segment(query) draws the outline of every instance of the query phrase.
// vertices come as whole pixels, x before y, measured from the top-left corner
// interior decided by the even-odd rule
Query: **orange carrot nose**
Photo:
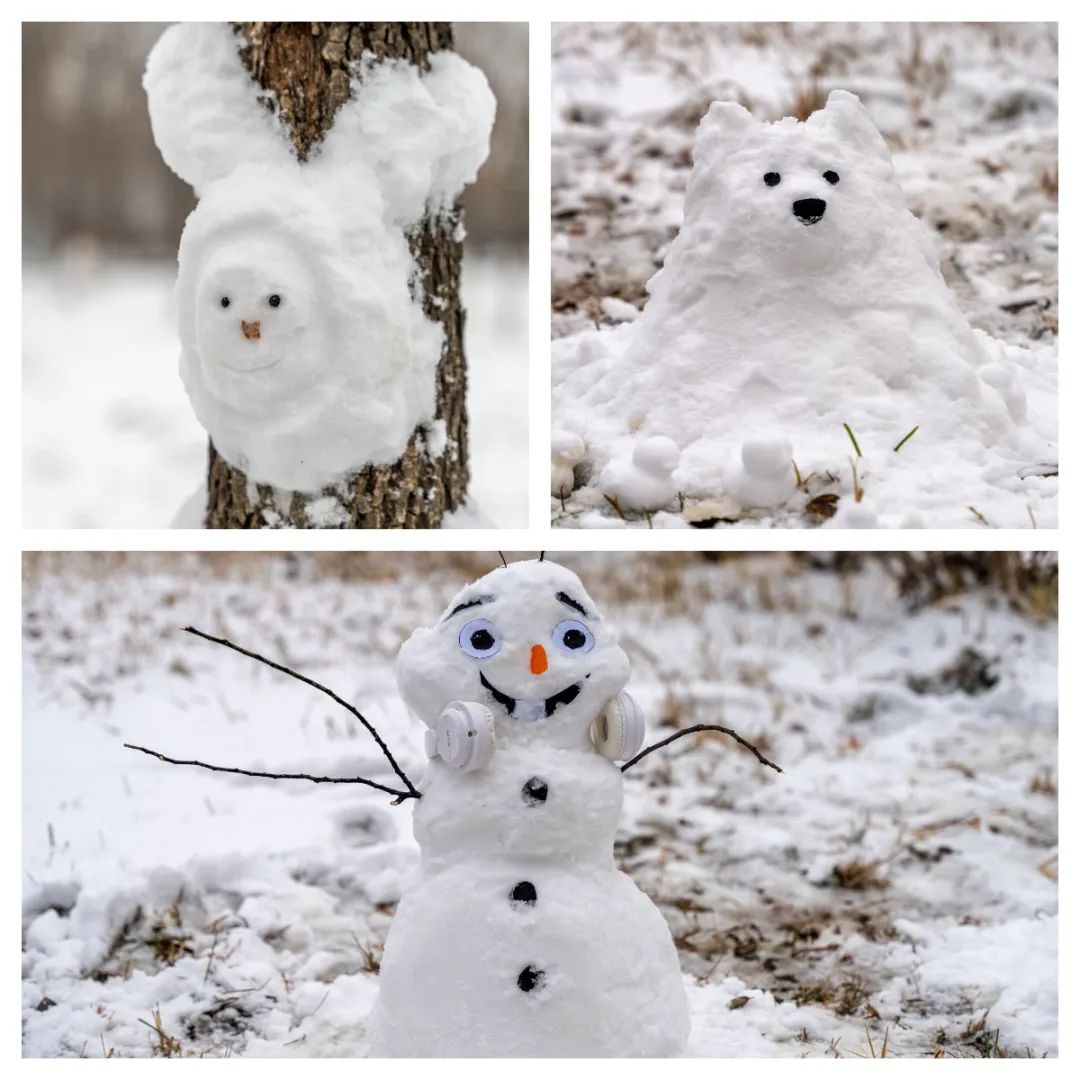
[[[241,320],[241,329],[244,338],[249,341],[256,341],[260,339],[261,335],[261,325],[259,321],[249,322]]]
[[[530,664],[530,670],[533,675],[540,675],[546,672],[548,668],[548,661],[546,652],[543,646],[537,644],[532,646]]]

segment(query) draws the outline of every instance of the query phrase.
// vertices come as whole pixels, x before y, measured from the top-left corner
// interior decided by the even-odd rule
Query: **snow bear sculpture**
[[[426,317],[412,287],[416,269],[405,231],[426,213],[449,208],[486,158],[495,102],[482,74],[452,52],[434,54],[427,73],[401,61],[368,65],[354,73],[351,99],[341,107],[327,136],[301,164],[284,125],[266,104],[239,57],[240,40],[227,24],[181,24],[166,30],[149,57],[145,82],[154,137],[166,163],[195,189],[200,201],[185,225],[179,248],[178,297],[182,379],[197,416],[223,457],[253,480],[288,490],[316,492],[370,463],[384,464],[401,457],[415,428],[432,420],[443,335],[440,324]]]
[[[427,724],[430,761],[413,821],[422,859],[416,878],[407,886],[391,927],[381,968],[378,998],[370,1020],[371,1051],[374,1056],[655,1056],[679,1054],[690,1031],[686,996],[672,939],[661,913],[614,864],[613,843],[622,801],[623,774],[614,762],[632,757],[644,738],[644,720],[624,689],[630,671],[628,658],[575,574],[550,562],[520,562],[494,571],[461,591],[438,622],[413,634],[400,650],[397,671],[400,689],[409,706]]]
[[[758,122],[736,102],[715,102],[698,127],[681,228],[661,268],[649,282],[646,307],[632,326],[557,342],[554,357],[553,423],[584,437],[594,476],[611,460],[629,460],[636,439],[663,434],[679,442],[682,491],[689,496],[733,495],[743,507],[779,506],[794,495],[799,474],[846,478],[853,447],[843,425],[849,425],[860,444],[863,471],[922,470],[930,479],[928,495],[965,513],[955,473],[933,490],[941,466],[954,461],[987,478],[1006,453],[1016,463],[999,469],[994,481],[1016,480],[1021,464],[1053,456],[1053,436],[1035,439],[1025,423],[1024,350],[1004,345],[969,327],[943,279],[929,232],[907,209],[885,142],[855,95],[839,89],[807,121]],[[786,479],[771,470],[765,484],[744,471],[744,443],[792,447]],[[917,426],[919,432],[894,455],[893,448]]]

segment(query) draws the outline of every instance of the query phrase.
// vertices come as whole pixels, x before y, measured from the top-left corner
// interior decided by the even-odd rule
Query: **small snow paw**
[[[586,449],[584,441],[581,436],[565,431],[557,430],[552,433],[551,442],[551,495],[556,498],[565,499],[571,494],[575,486],[574,468],[585,460]]]
[[[725,471],[723,479],[725,490],[745,508],[769,508],[779,506],[786,502],[795,491],[796,477],[793,465],[793,449],[790,440],[783,436],[773,435],[759,435],[743,442],[737,459],[732,462]]]
[[[599,483],[603,493],[623,509],[648,513],[668,507],[677,497],[678,487],[673,474],[680,461],[681,453],[677,444],[665,435],[637,439],[630,460],[616,460],[609,463],[602,472]]]

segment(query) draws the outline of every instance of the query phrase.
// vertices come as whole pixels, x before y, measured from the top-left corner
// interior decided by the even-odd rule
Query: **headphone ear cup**
[[[609,702],[603,711],[594,721],[590,731],[591,741],[601,754],[613,761],[627,761],[639,751],[644,741],[645,723],[644,715],[639,705],[628,693],[622,692]]]
[[[439,716],[434,733],[434,754],[449,764],[463,771],[472,771],[482,768],[491,760],[495,746],[494,716],[488,708],[478,702],[450,702]]]

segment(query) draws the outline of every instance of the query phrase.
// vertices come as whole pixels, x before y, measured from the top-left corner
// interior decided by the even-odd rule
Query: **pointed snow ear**
[[[748,132],[756,123],[750,112],[739,103],[731,101],[717,101],[712,103],[707,113],[699,123],[694,146],[694,163],[710,163],[739,144]]]
[[[410,226],[426,211],[452,207],[463,188],[473,180],[487,157],[497,103],[483,73],[453,52],[445,51],[432,54],[427,72],[403,60],[365,64],[353,81],[350,99],[336,112],[333,124],[310,162],[320,168],[350,170],[361,161],[374,171],[385,203],[387,219],[400,226]]]
[[[290,137],[276,116],[259,100],[260,88],[244,68],[239,51],[244,39],[225,23],[179,23],[166,30],[150,52],[143,81],[155,141],[168,167],[200,192],[206,185],[225,176],[244,163],[280,164],[289,160],[292,153]]]
[[[811,115],[806,122],[812,126],[829,130],[838,141],[863,153],[877,157],[887,163],[892,161],[887,145],[875,125],[869,113],[857,96],[847,91],[837,89],[830,93],[825,107]]]

